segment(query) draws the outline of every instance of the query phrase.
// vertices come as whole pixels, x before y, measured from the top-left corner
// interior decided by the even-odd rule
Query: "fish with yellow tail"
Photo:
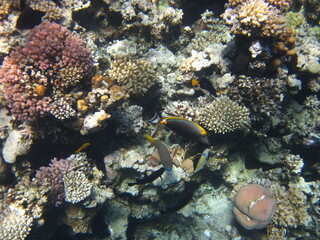
[[[159,153],[161,163],[167,172],[172,170],[173,159],[172,158],[169,150],[165,144],[159,140],[154,139],[154,138],[147,134],[145,136],[147,140],[153,144],[157,149]]]
[[[200,158],[197,165],[195,170],[194,173],[195,173],[202,169],[206,163],[208,159],[210,150],[210,148],[206,148],[208,149],[205,149]]]
[[[176,117],[167,117],[159,122],[163,124],[171,130],[176,133],[191,140],[198,141],[210,145],[209,141],[207,137],[207,131],[202,127],[196,123],[184,118]]]

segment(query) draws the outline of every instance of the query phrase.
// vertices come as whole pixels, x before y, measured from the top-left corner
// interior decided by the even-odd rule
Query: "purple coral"
[[[25,46],[19,46],[6,57],[0,69],[0,83],[3,89],[3,95],[11,112],[20,120],[25,121],[30,121],[35,119],[36,117],[46,115],[50,110],[50,104],[56,92],[63,92],[71,86],[78,84],[83,77],[92,69],[93,63],[93,59],[90,50],[85,47],[84,41],[66,29],[67,28],[55,23],[44,22],[29,32]],[[67,69],[74,71],[76,76],[68,78],[69,83],[62,82],[63,77],[60,71],[65,72]]]
[[[56,206],[57,206],[61,205],[63,201],[65,196],[64,191],[64,187],[63,176],[73,170],[70,159],[63,159],[59,160],[55,158],[54,158],[48,167],[40,167],[40,169],[36,171],[35,180],[35,182],[40,184],[45,187],[48,188],[48,193],[49,201],[55,205]]]

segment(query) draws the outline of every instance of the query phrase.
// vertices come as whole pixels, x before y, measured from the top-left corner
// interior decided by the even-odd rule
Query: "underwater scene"
[[[0,0],[0,240],[262,240],[320,240],[320,0]]]

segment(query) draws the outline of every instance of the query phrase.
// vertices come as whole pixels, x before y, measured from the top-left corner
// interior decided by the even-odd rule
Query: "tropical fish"
[[[163,167],[161,167],[161,168],[149,175],[144,177],[145,178],[140,179],[136,179],[136,182],[132,183],[128,183],[129,186],[132,186],[137,185],[150,183],[157,179],[158,178],[163,174],[166,169]]]
[[[150,120],[148,121],[154,124],[160,123],[158,122],[161,120],[160,117],[156,111],[154,115]]]
[[[91,145],[91,143],[84,143],[81,147],[74,152],[76,154],[80,152],[85,149]]]
[[[170,152],[167,147],[164,143],[160,141],[155,139],[149,135],[147,133],[145,136],[148,141],[152,143],[156,147],[159,152],[160,160],[162,165],[164,166],[165,170],[170,171],[172,170],[172,163],[173,161]]]
[[[205,143],[205,144],[209,144],[209,141],[207,137],[207,133],[205,129],[196,123],[184,118],[176,117],[168,117],[159,122],[163,124],[166,126],[171,130],[176,133],[187,138]]]
[[[206,148],[208,149],[205,149],[200,158],[197,164],[196,168],[194,172],[195,173],[202,169],[203,167],[206,163],[209,156],[210,148]]]
[[[207,91],[211,94],[215,96],[218,95],[215,93],[217,93],[209,79],[205,78],[202,78],[198,80],[194,79],[191,80],[191,84],[192,86],[196,86],[199,85],[201,89],[203,89]]]

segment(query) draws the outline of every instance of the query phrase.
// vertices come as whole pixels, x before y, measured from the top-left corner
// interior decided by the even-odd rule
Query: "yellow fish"
[[[80,152],[85,149],[91,145],[91,143],[84,143],[81,147],[74,152],[76,154]]]

